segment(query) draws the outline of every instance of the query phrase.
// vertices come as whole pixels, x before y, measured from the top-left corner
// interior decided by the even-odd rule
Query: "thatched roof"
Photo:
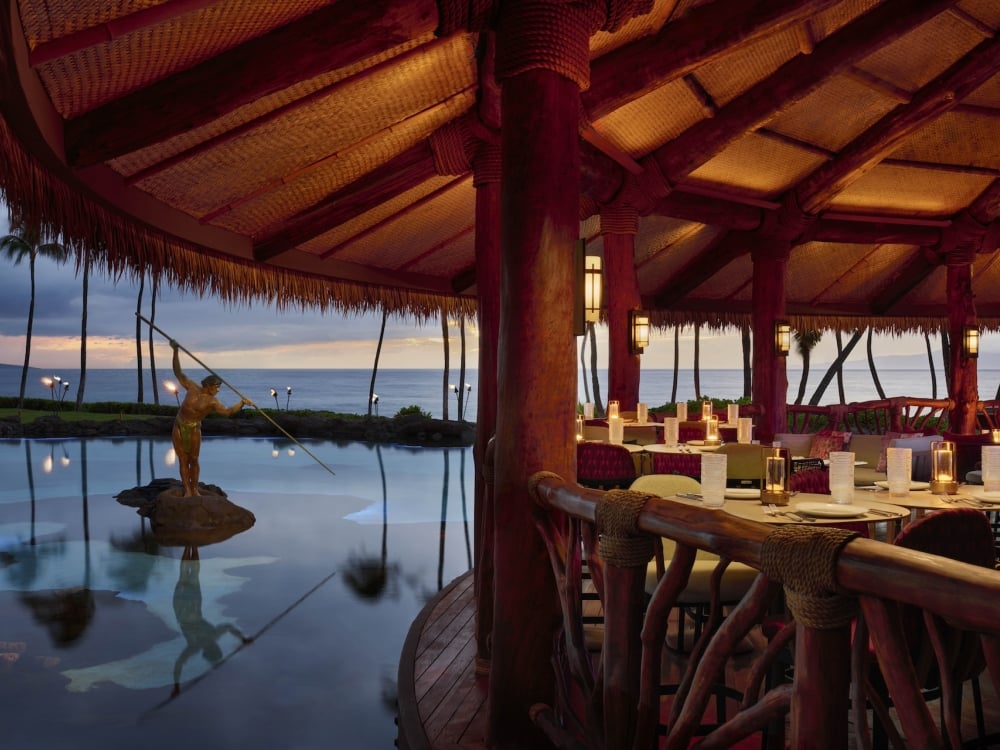
[[[57,226],[80,253],[86,247],[117,273],[150,267],[171,283],[232,299],[347,310],[379,308],[420,316],[476,309],[473,159],[477,144],[499,144],[495,84],[490,74],[492,2],[258,0],[11,0],[0,19],[0,147],[5,157],[0,190],[16,214]],[[590,86],[583,93],[581,231],[592,251],[602,251],[600,212],[613,205],[637,210],[636,263],[642,299],[659,324],[697,321],[720,326],[746,321],[750,311],[753,243],[790,242],[787,311],[797,328],[865,325],[891,330],[940,327],[946,313],[945,262],[973,256],[977,312],[984,327],[1000,328],[1000,180],[1000,41],[1000,4],[989,0],[771,0],[764,2],[649,0],[650,12],[591,38]]]

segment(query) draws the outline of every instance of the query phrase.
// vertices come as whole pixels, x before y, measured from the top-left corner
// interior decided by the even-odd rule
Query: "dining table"
[[[928,482],[911,481],[910,490],[903,496],[894,496],[889,493],[887,483],[881,482],[871,486],[855,487],[854,503],[864,504],[870,498],[874,498],[881,502],[909,509],[912,521],[930,511],[940,510],[956,507],[971,507],[986,511],[1000,511],[1000,493],[986,493],[982,485],[965,484],[959,485],[957,493],[949,495],[932,493]]]
[[[808,493],[792,493],[786,506],[764,506],[760,501],[759,491],[743,488],[727,488],[727,498],[719,510],[743,519],[774,525],[785,524],[838,525],[848,523],[864,523],[872,527],[877,524],[885,524],[885,539],[890,542],[894,539],[900,525],[910,514],[910,509],[897,504],[874,499],[875,493],[859,493],[854,502],[847,504],[831,502],[831,495]],[[701,497],[694,495],[680,495],[669,498],[683,504],[697,506],[702,505]],[[870,538],[876,538],[875,533],[870,533]]]

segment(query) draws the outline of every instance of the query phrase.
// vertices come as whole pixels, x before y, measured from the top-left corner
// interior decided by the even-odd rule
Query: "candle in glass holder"
[[[766,456],[762,484],[761,500],[762,504],[787,505],[789,496],[786,490],[786,462],[779,449],[774,449],[772,455]]]
[[[931,491],[938,494],[957,494],[958,486],[956,474],[955,451],[955,444],[950,441],[933,441],[931,445]]]
[[[608,418],[615,418],[619,417],[619,407],[620,405],[618,400],[613,400],[609,402],[607,414]]]
[[[584,418],[581,414],[576,417],[576,437],[577,441],[583,440],[584,432],[584,425],[585,423]]]
[[[707,400],[702,402],[701,411],[702,416],[702,420],[707,420],[712,417],[713,409],[712,402]]]
[[[996,428],[990,430],[991,438],[991,442],[995,444],[1000,444],[1000,429]]]
[[[718,443],[720,440],[718,422],[718,417],[714,416],[709,416],[706,421],[705,438],[706,442],[711,443]]]

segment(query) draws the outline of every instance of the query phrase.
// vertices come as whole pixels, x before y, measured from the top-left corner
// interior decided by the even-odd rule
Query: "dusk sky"
[[[348,316],[291,309],[281,313],[264,305],[230,307],[215,299],[198,297],[166,288],[157,296],[155,324],[213,368],[370,368],[373,364],[380,324],[379,315]],[[36,267],[36,303],[30,365],[42,368],[79,368],[80,315],[82,310],[82,289],[73,264],[59,265],[41,258]],[[87,368],[119,368],[135,366],[135,314],[138,286],[130,277],[113,282],[101,271],[95,271],[90,280],[88,308]],[[389,318],[379,368],[438,368],[444,366],[440,320],[419,323],[413,319]],[[30,294],[30,280],[27,260],[16,266],[6,259],[0,260],[0,364],[23,364],[25,332]],[[741,366],[739,336],[701,331],[701,365],[705,368],[737,368]],[[673,332],[655,332],[643,359],[643,368],[672,368]],[[900,338],[876,337],[878,357],[899,354],[924,355],[923,337],[909,336]],[[466,326],[467,366],[475,367],[479,343],[474,321],[468,321]],[[812,355],[815,364],[832,361],[836,350],[833,335],[827,335]],[[681,332],[681,367],[690,367],[693,360],[693,331],[689,328]],[[460,341],[457,325],[450,326],[450,366],[458,365]],[[606,367],[607,330],[598,328],[599,363]],[[166,362],[170,354],[166,341],[160,340],[156,361]],[[150,293],[148,284],[143,296],[142,313],[149,317]],[[864,345],[858,345],[850,361],[865,361]],[[793,354],[788,367],[799,368],[800,360]],[[5,210],[0,234],[8,234]],[[983,339],[983,351],[988,352],[992,338]]]

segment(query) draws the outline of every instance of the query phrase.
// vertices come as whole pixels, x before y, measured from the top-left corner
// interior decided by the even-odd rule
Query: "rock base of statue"
[[[149,519],[153,533],[161,544],[181,546],[200,546],[219,542],[252,527],[256,520],[252,512],[230,501],[223,490],[216,485],[199,484],[201,495],[190,497],[184,497],[182,482],[174,479],[158,479],[145,486],[133,488],[120,493],[114,497],[121,504],[137,508],[138,514]]]

